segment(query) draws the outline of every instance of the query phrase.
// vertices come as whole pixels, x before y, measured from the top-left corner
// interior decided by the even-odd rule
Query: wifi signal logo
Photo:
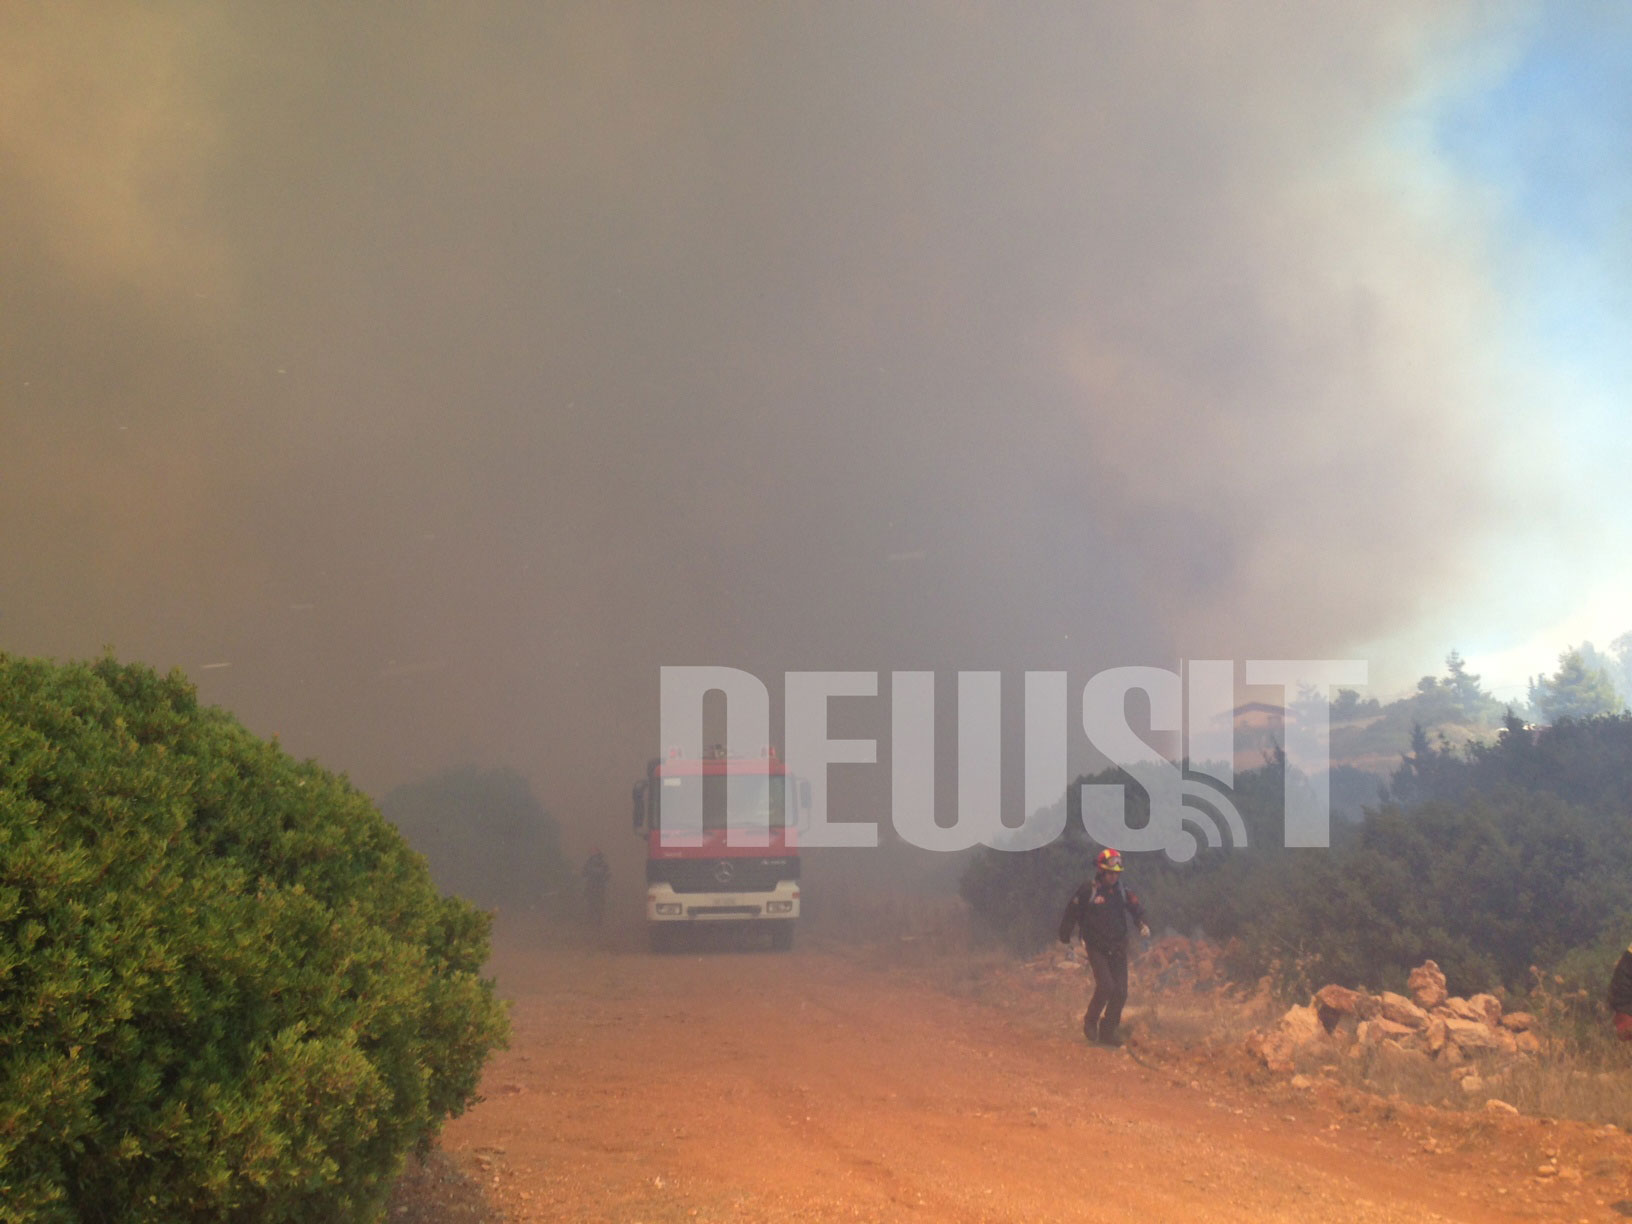
[[[1097,842],[1127,851],[1161,850],[1177,863],[1192,860],[1202,843],[1220,848],[1226,830],[1233,847],[1247,846],[1246,828],[1229,792],[1233,782],[1234,728],[1234,662],[1190,661],[1184,673],[1153,667],[1117,667],[1095,675],[1083,691],[1083,725],[1092,743],[1149,795],[1149,820],[1137,828],[1130,827],[1127,797],[1121,784],[1083,784],[1079,790],[1084,831]],[[1179,763],[1161,757],[1129,726],[1126,716],[1126,695],[1138,689],[1149,698],[1151,732],[1184,731]]]

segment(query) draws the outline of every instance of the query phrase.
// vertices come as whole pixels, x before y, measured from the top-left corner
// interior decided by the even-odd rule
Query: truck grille
[[[678,893],[728,892],[735,893],[770,892],[783,880],[798,879],[800,862],[796,856],[767,859],[736,857],[717,859],[647,860],[647,878],[649,883],[667,883]]]

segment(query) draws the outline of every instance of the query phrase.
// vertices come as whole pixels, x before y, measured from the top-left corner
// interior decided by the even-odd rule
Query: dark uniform
[[[1623,1040],[1632,1040],[1632,946],[1621,955],[1613,972],[1608,993],[1608,1001],[1613,1014],[1617,1035]]]
[[[1128,992],[1128,956],[1129,922],[1142,929],[1146,925],[1145,912],[1137,896],[1125,888],[1118,876],[1100,871],[1094,880],[1084,883],[1073,894],[1059,923],[1059,941],[1069,944],[1076,933],[1081,933],[1096,985],[1083,1020],[1083,1031],[1088,1040],[1111,1045],[1118,1044],[1117,1032]]]

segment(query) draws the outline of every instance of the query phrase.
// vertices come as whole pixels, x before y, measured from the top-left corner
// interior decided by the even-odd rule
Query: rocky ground
[[[1520,1059],[1537,1057],[1545,1050],[1535,1015],[1524,1011],[1504,1011],[1501,1001],[1492,994],[1476,994],[1467,998],[1449,996],[1444,975],[1432,959],[1411,972],[1408,982],[1410,997],[1389,991],[1373,994],[1330,983],[1315,991],[1308,1004],[1291,1007],[1271,1026],[1253,1033],[1248,1048],[1271,1070],[1291,1070],[1300,1057],[1327,1051],[1334,1055],[1361,1058],[1369,1048],[1396,1062],[1436,1064],[1467,1085],[1467,1092],[1480,1093],[1487,1075],[1497,1075]]]

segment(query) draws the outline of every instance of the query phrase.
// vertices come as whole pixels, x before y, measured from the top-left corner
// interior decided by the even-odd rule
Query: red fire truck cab
[[[767,930],[775,950],[790,949],[800,909],[800,865],[794,829],[809,806],[809,785],[792,778],[772,749],[757,757],[728,757],[721,751],[710,751],[701,759],[684,759],[676,753],[649,761],[645,780],[634,787],[634,830],[646,839],[647,921],[653,951],[669,950],[681,932],[705,923],[736,923]],[[687,787],[701,791],[703,825],[700,845],[663,845],[661,821],[664,793],[677,794]],[[733,819],[767,829],[764,845],[727,845],[727,832]]]

